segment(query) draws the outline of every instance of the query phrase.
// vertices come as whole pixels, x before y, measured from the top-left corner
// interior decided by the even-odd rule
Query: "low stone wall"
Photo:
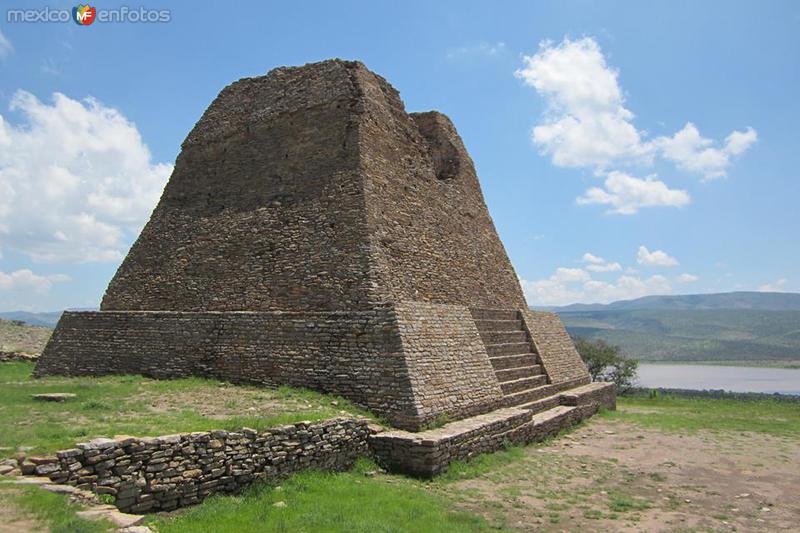
[[[8,352],[0,351],[0,363],[7,362],[36,362],[40,356],[37,354],[29,354],[18,352]]]
[[[23,472],[48,477],[54,482],[114,496],[116,506],[123,512],[139,513],[169,510],[198,503],[212,494],[237,492],[255,480],[279,478],[307,469],[345,470],[351,467],[357,458],[368,453],[367,441],[370,430],[366,419],[338,418],[315,423],[301,423],[277,427],[258,432],[247,428],[237,432],[218,430],[148,438],[134,437],[118,437],[114,439],[97,439],[57,453],[55,457],[32,457],[21,465]]]

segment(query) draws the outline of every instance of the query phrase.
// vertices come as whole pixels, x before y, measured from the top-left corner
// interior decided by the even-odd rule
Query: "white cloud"
[[[787,279],[782,278],[773,282],[764,284],[759,286],[758,290],[764,292],[780,292],[784,291],[787,283]]]
[[[37,275],[28,269],[23,269],[8,273],[0,271],[0,290],[30,290],[37,293],[47,293],[54,283],[67,281],[70,279],[67,275],[60,274],[44,276]]]
[[[137,128],[118,111],[89,98],[81,102],[58,93],[54,93],[52,106],[41,102],[29,92],[19,91],[12,98],[11,109],[19,111],[25,116],[25,124],[11,125],[0,116],[0,246],[17,250],[40,262],[118,261],[153,209],[172,170],[172,164],[152,163],[150,151],[143,142]]]
[[[11,43],[4,34],[0,30],[0,59],[3,59],[9,55],[13,52],[13,47]]]
[[[455,59],[460,57],[479,56],[496,56],[501,54],[506,51],[506,46],[504,42],[489,43],[485,42],[482,42],[477,44],[452,48],[448,48],[446,52],[446,57],[449,59]]]
[[[617,171],[613,171],[608,174],[603,187],[593,187],[589,189],[581,196],[576,199],[577,205],[600,204],[610,206],[609,213],[629,215],[634,214],[641,208],[662,206],[671,207],[682,207],[688,205],[691,199],[687,191],[668,188],[666,184],[652,176],[642,179]]]
[[[704,179],[710,179],[725,176],[731,157],[741,154],[756,142],[757,134],[755,130],[750,128],[742,132],[734,131],[726,138],[725,145],[721,148],[713,147],[714,142],[710,139],[702,137],[699,131],[693,123],[688,122],[683,129],[677,132],[671,137],[660,137],[655,141],[661,150],[664,158],[674,161],[678,167],[689,172],[703,175]]]
[[[637,255],[637,263],[646,266],[651,266],[674,267],[679,265],[679,262],[673,257],[661,250],[656,250],[651,252],[643,245],[639,247]]]
[[[674,162],[680,169],[699,174],[708,179],[725,175],[733,157],[742,154],[757,141],[757,133],[753,128],[729,133],[722,147],[715,147],[713,140],[704,138],[691,122],[672,136],[662,136],[648,141],[646,132],[635,128],[633,112],[625,107],[624,92],[619,83],[619,72],[608,64],[600,46],[592,37],[572,41],[566,37],[559,45],[549,41],[542,42],[536,54],[523,56],[523,67],[515,71],[515,76],[534,89],[545,99],[547,106],[541,121],[532,130],[532,141],[556,166],[589,168],[597,175],[606,177],[605,188],[593,187],[577,200],[579,205],[602,204],[612,205],[611,213],[634,214],[641,208],[665,205],[682,206],[690,203],[687,191],[671,189],[655,175],[642,180],[618,171],[621,166],[651,166],[657,157]]]
[[[594,272],[612,272],[621,270],[622,266],[616,262],[608,262],[603,258],[587,252],[582,256],[582,262],[587,263],[586,270]]]
[[[684,273],[677,277],[676,281],[679,283],[690,283],[695,282],[699,280],[698,276],[687,273]]]
[[[557,282],[565,282],[588,281],[590,278],[590,274],[579,268],[571,268],[559,267],[554,275],[550,279]]]
[[[632,299],[654,294],[669,294],[672,289],[667,279],[659,275],[652,276],[647,278],[625,275],[620,276],[615,282],[608,282],[590,279],[576,280],[572,281],[562,280],[556,274],[546,279],[536,281],[520,280],[527,300],[530,305],[546,306],[551,305],[564,305],[577,302],[590,303],[607,303],[618,300]]]
[[[641,133],[631,124],[634,114],[624,107],[624,98],[618,82],[618,72],[608,66],[598,44],[591,37],[574,41],[567,39],[555,47],[551,41],[541,43],[538,53],[532,56],[523,56],[524,66],[514,74],[546,98],[548,107],[544,122],[533,129],[532,140],[544,153],[551,155],[554,165],[567,167],[595,167],[601,169],[618,162],[648,160],[652,158],[652,146],[643,142]]]

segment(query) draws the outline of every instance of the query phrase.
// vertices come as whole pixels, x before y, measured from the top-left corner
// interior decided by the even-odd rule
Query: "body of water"
[[[638,385],[642,387],[655,388],[671,388],[705,390],[723,390],[737,392],[775,393],[800,395],[800,369],[769,368],[678,364],[654,364],[640,363]]]

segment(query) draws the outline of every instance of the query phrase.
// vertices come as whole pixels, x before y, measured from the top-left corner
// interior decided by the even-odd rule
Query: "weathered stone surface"
[[[59,402],[63,402],[76,397],[76,394],[70,393],[42,393],[32,395],[32,398],[36,400],[42,401]]]
[[[488,213],[473,164],[452,122],[439,112],[407,113],[396,89],[358,62],[334,60],[292,68],[279,68],[262,77],[239,80],[222,91],[188,135],[158,206],[108,287],[99,312],[65,312],[36,367],[36,374],[92,375],[130,373],[163,378],[197,375],[232,381],[299,386],[339,394],[380,414],[395,426],[416,432],[441,419],[455,420],[538,399],[551,391],[538,388],[546,384],[558,388],[588,382],[588,372],[573,361],[576,353],[550,334],[560,323],[542,320],[541,335],[527,313],[521,287]],[[522,311],[530,332],[478,331],[474,309],[495,310],[516,320]],[[173,467],[150,464],[150,472],[171,472]],[[97,470],[120,468],[99,459]],[[524,371],[515,363],[530,355]]]
[[[40,356],[37,354],[30,354],[18,352],[12,352],[0,351],[0,363],[5,362],[36,362]]]

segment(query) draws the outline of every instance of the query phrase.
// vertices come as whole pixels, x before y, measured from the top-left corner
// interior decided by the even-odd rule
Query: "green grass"
[[[648,510],[651,506],[651,502],[642,498],[635,498],[619,492],[615,491],[609,494],[608,505],[610,511],[620,513],[622,512]]]
[[[520,461],[525,457],[526,453],[524,448],[520,446],[508,446],[505,448],[496,452],[477,455],[472,457],[468,460],[460,460],[450,463],[448,470],[435,478],[435,482],[447,483],[469,479],[473,479],[489,472],[495,471],[504,466]]]
[[[673,432],[694,432],[702,430],[722,432],[728,431],[765,433],[770,435],[795,437],[800,436],[800,404],[769,399],[749,400],[706,398],[688,398],[665,394],[654,398],[642,396],[628,397],[618,397],[618,411],[605,411],[600,416]]]
[[[20,488],[0,484],[0,504],[10,504],[14,506],[25,514],[32,517],[39,523],[46,526],[51,533],[98,533],[114,530],[113,525],[105,520],[98,521],[82,519],[75,514],[82,508],[77,505],[69,503],[67,496],[49,492],[36,487],[29,486]]]
[[[362,460],[352,471],[336,474],[311,471],[292,476],[278,487],[261,484],[253,486],[240,496],[212,497],[199,506],[185,510],[172,517],[159,517],[153,520],[160,533],[198,531],[219,533],[259,531],[270,532],[399,532],[403,531],[428,532],[469,532],[488,531],[492,529],[484,519],[474,514],[452,511],[452,502],[428,490],[423,482],[392,476],[366,477],[363,472],[376,469],[375,464]],[[283,502],[286,507],[275,507],[277,502]]]
[[[31,377],[33,365],[29,363],[0,363],[0,449],[0,457],[13,455],[18,447],[30,448],[29,454],[45,453],[72,447],[78,442],[101,436],[110,437],[117,434],[148,436],[213,429],[237,430],[246,427],[258,429],[305,420],[315,421],[342,415],[340,411],[365,416],[370,415],[343,399],[306,390],[282,387],[277,390],[250,386],[235,386],[215,381],[196,378],[172,380],[156,380],[135,376],[111,376],[95,378],[74,378],[52,377],[37,379]],[[64,392],[77,394],[76,398],[62,403],[40,402],[32,399],[33,393]]]

